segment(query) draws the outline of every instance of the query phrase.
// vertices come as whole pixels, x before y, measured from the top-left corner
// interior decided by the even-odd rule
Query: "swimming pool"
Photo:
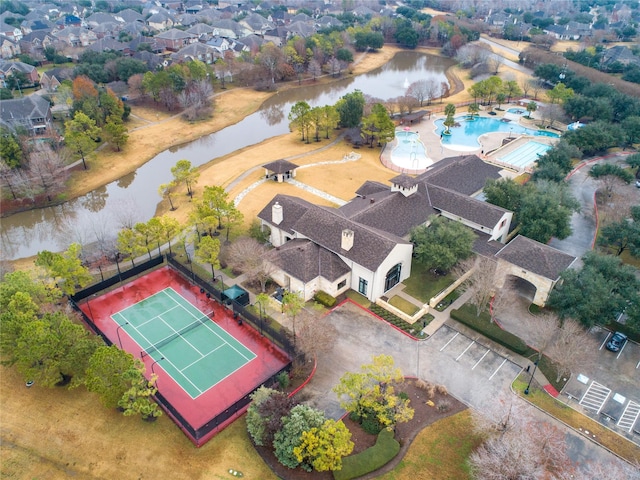
[[[433,161],[427,157],[426,148],[420,139],[418,133],[409,131],[396,131],[395,135],[396,139],[396,144],[391,152],[390,159],[395,165],[403,169],[412,170],[422,170],[433,164]]]
[[[441,135],[445,128],[443,124],[444,119],[439,119],[435,121],[436,129],[436,134],[442,136],[442,144],[453,150],[470,151],[479,149],[481,145],[478,139],[481,135],[488,133],[501,132],[510,133],[515,135],[524,134],[535,136],[560,137],[554,133],[526,128],[514,122],[507,122],[497,119],[485,117],[478,117],[472,121],[466,121],[466,116],[456,117],[456,121],[460,126],[450,128],[451,135]]]
[[[528,167],[534,163],[538,158],[546,153],[552,146],[534,141],[529,141],[516,149],[502,156],[498,156],[497,159],[501,162],[511,165],[516,169],[520,171],[524,171]]]
[[[526,109],[513,107],[514,108],[510,108],[506,111],[509,113],[521,115],[525,114],[528,112],[525,110]]]

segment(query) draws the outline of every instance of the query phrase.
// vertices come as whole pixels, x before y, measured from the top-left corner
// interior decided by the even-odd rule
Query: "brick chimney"
[[[353,230],[348,229],[344,229],[343,231],[342,229],[341,244],[341,248],[346,251],[348,251],[353,247],[354,239],[354,234]]]
[[[272,208],[272,223],[276,225],[279,225],[283,220],[283,209],[281,205],[276,201],[273,205]]]

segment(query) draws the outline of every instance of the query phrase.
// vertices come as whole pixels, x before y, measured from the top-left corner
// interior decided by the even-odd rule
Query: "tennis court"
[[[191,398],[195,399],[257,357],[258,356],[211,320],[215,312],[202,312],[169,286],[139,302],[111,315],[112,320],[118,324],[118,329],[124,330],[140,347],[141,357],[148,356],[153,359],[153,368],[162,368]]]

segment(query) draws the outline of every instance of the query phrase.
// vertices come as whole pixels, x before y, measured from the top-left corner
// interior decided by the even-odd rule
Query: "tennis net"
[[[206,323],[210,319],[214,312],[209,312],[211,313],[205,315],[194,322],[173,333],[149,347],[141,352],[141,357],[147,356],[157,351],[161,348],[179,337],[181,337],[188,332]]]

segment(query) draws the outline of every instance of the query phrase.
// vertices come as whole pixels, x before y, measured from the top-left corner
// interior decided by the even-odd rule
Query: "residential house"
[[[220,52],[215,48],[206,44],[196,42],[181,48],[178,52],[172,53],[170,57],[173,62],[183,62],[195,60],[201,61],[207,64],[211,64],[215,62],[215,60],[221,56]]]
[[[18,99],[4,100],[0,103],[0,125],[13,130],[20,128],[24,128],[31,134],[41,134],[46,132],[52,126],[52,116],[49,102],[39,95],[32,95]]]
[[[130,47],[128,44],[120,42],[111,37],[105,37],[101,38],[87,48],[87,50],[98,52],[109,52],[109,51],[122,53],[123,55],[128,56],[131,54]]]
[[[286,27],[287,35],[287,39],[297,36],[304,38],[308,38],[316,33],[316,29],[314,25],[307,23],[298,21],[292,23]]]
[[[21,48],[19,43],[12,39],[3,35],[0,35],[0,59],[9,59],[21,54]]]
[[[17,27],[7,24],[3,22],[0,22],[0,34],[16,42],[20,41],[23,35],[23,33],[21,29]]]
[[[36,58],[44,58],[44,51],[47,47],[54,46],[57,40],[52,34],[50,30],[35,30],[27,34],[25,34],[20,42],[20,47],[22,52],[30,55]]]
[[[0,60],[0,84],[6,87],[6,79],[10,76],[17,72],[23,73],[26,78],[26,83],[23,85],[28,87],[33,86],[39,83],[40,77],[37,70],[34,66],[18,61],[10,61]]]
[[[214,36],[214,31],[216,30],[213,26],[203,23],[198,23],[191,26],[186,32],[197,36],[200,41],[206,42]]]
[[[220,54],[218,55],[223,57],[226,51],[232,49],[235,42],[231,41],[231,43],[228,39],[220,37],[215,37],[206,42],[206,46],[207,45],[213,48]]]
[[[224,19],[220,20],[211,21],[211,25],[218,31],[217,35],[226,38],[233,39],[237,39],[244,36],[249,35],[251,31],[243,27],[236,22],[228,19]]]
[[[61,84],[65,80],[73,80],[73,69],[65,67],[59,67],[48,70],[42,74],[40,81],[41,87],[47,91],[52,92],[56,90]]]
[[[177,51],[190,44],[198,42],[198,37],[199,36],[173,28],[155,36],[157,44],[162,46],[166,49],[172,51]]]
[[[35,31],[43,31],[48,32],[56,26],[51,22],[43,18],[35,18],[30,20],[24,20],[20,27],[23,33],[23,37]]]
[[[139,22],[144,23],[144,16],[134,10],[130,9],[126,9],[112,15],[116,20],[125,24],[133,22]]]
[[[264,35],[265,32],[273,29],[276,26],[270,21],[258,14],[252,13],[247,16],[238,22],[238,24],[252,34],[260,35]]]
[[[83,27],[70,27],[60,30],[54,30],[52,33],[59,42],[69,47],[87,47],[98,40],[97,36],[94,32]]]
[[[107,13],[101,12],[96,12],[91,15],[85,19],[86,26],[91,29],[94,29],[99,26],[104,24],[108,24],[115,25],[120,23],[124,25],[124,22],[121,22],[112,15]]]
[[[603,52],[602,59],[602,65],[609,65],[616,62],[626,65],[632,64],[640,66],[640,57],[633,54],[632,50],[628,47],[623,45],[619,45],[607,49]]]
[[[146,23],[151,29],[158,31],[164,31],[169,29],[173,27],[176,23],[172,17],[168,13],[156,13],[147,18]]]

